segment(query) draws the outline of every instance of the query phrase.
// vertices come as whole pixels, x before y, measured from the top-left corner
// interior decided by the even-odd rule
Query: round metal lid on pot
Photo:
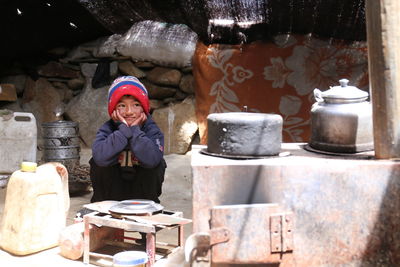
[[[345,102],[349,101],[353,102],[353,101],[357,102],[366,100],[369,96],[368,92],[366,92],[354,86],[350,86],[348,85],[349,81],[348,79],[341,79],[340,81],[339,79],[340,86],[336,86],[332,87],[326,91],[322,92],[320,90],[316,89],[314,91],[315,96],[317,100],[318,101],[319,101],[318,97],[323,97],[323,101],[330,102]],[[320,96],[317,95],[320,94]]]
[[[79,124],[77,122],[71,121],[61,120],[57,120],[59,121],[46,122],[41,124],[43,128],[44,127],[49,127],[47,128],[54,127],[60,128],[69,127],[75,127]]]

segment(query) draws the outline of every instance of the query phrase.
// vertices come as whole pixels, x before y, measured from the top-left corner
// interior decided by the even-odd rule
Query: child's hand
[[[114,110],[111,115],[111,117],[114,122],[118,122],[118,119],[116,114],[116,110]]]
[[[128,126],[129,126],[125,119],[123,117],[119,112],[118,110],[114,110],[112,114],[111,113],[111,118],[116,122],[121,122]]]
[[[146,121],[147,117],[145,113],[144,112],[140,112],[142,113],[133,121],[131,125],[128,126],[140,125],[140,126]]]

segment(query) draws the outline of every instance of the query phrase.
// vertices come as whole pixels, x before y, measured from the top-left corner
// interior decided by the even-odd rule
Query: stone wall
[[[107,92],[112,80],[121,75],[132,75],[139,78],[148,90],[153,118],[165,134],[165,154],[174,153],[182,154],[187,152],[193,142],[197,142],[198,130],[194,106],[194,87],[192,71],[191,67],[178,68],[164,67],[147,61],[137,61],[129,57],[114,52],[108,55],[100,55],[99,50],[105,39],[101,39],[72,48],[61,47],[51,50],[45,55],[31,59],[25,59],[15,60],[11,66],[3,67],[0,71],[0,86],[4,89],[0,93],[0,109],[33,113],[37,121],[38,129],[38,139],[39,149],[42,144],[41,123],[63,119],[78,122],[80,127],[81,147],[90,147],[94,139],[97,130],[109,117],[107,111]]]

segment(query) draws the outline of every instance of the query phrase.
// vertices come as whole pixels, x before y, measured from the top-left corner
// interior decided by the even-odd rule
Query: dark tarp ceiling
[[[20,57],[28,57],[59,46],[70,46],[97,38],[111,33],[105,28],[78,2],[74,0],[63,1],[51,0],[2,0],[0,3],[0,59],[5,60]]]
[[[227,43],[234,44],[251,42],[257,40],[266,40],[277,33],[297,33],[304,34],[311,33],[320,37],[334,38],[346,40],[366,40],[364,0],[201,0],[71,0],[67,1],[45,0],[2,0],[0,6],[1,39],[0,52],[3,59],[29,55],[39,53],[51,48],[64,45],[75,45],[114,33],[122,33],[129,29],[133,23],[144,20],[162,21],[177,24],[186,24],[206,43]]]
[[[122,33],[129,28],[130,23],[142,20],[152,20],[186,24],[196,32],[205,43],[231,43],[249,42],[262,39],[267,39],[278,33],[311,33],[323,37],[351,40],[365,40],[366,36],[365,25],[365,5],[364,0],[235,0],[155,0],[151,1],[145,0],[99,0],[95,1],[85,0],[77,0],[84,6],[110,31]]]

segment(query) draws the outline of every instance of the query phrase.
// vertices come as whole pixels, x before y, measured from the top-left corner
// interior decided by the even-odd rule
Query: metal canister
[[[372,105],[367,101],[369,93],[352,86],[348,86],[348,79],[339,80],[340,86],[335,86],[326,91],[322,92],[318,89],[314,89],[314,96],[317,102],[312,106],[311,113],[311,139],[309,144],[312,148],[323,151],[342,153],[352,153],[373,150]]]
[[[42,130],[44,142],[44,148],[43,159],[45,162],[54,161],[59,162],[65,165],[69,169],[79,165],[80,157],[80,150],[79,127],[77,122],[60,120],[61,121],[50,122],[42,124]]]

